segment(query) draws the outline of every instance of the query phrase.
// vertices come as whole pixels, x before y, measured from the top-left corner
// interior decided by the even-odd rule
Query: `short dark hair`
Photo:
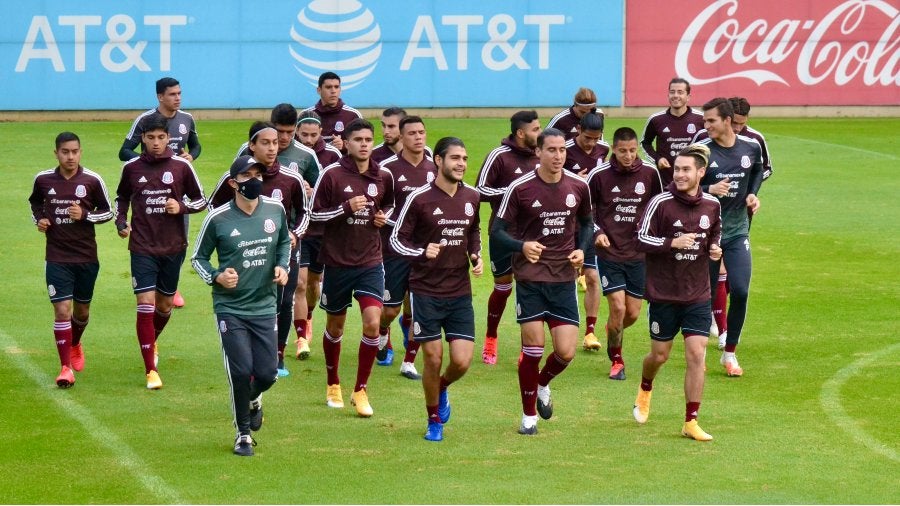
[[[603,131],[604,127],[604,119],[602,115],[591,112],[583,115],[579,122],[579,125],[582,131]]]
[[[296,125],[298,113],[295,107],[289,103],[280,103],[273,108],[271,112],[270,119],[271,123],[279,125]]]
[[[637,136],[636,131],[629,127],[621,127],[616,129],[613,135],[613,146],[620,141],[625,141],[636,140]]]
[[[162,130],[168,132],[168,119],[160,113],[155,112],[143,118],[140,123],[140,129],[142,133],[145,133],[157,130]]]
[[[374,133],[374,128],[371,122],[361,118],[357,118],[349,123],[345,128],[342,134],[343,139],[349,139],[350,135],[356,131],[368,129]]]
[[[549,127],[544,130],[540,134],[537,139],[537,147],[542,149],[544,142],[545,138],[550,137],[561,137],[565,140],[565,134],[561,130],[551,127]]]
[[[696,143],[689,145],[680,151],[677,156],[693,157],[695,161],[697,168],[704,168],[707,166],[710,155],[710,149],[705,145]]]
[[[689,82],[685,79],[677,76],[671,79],[668,86],[671,87],[672,84],[685,84],[686,86],[686,91],[688,95],[691,93],[691,86]]]
[[[516,132],[528,124],[538,119],[538,113],[534,110],[522,110],[513,114],[510,120],[511,135],[515,136]]]
[[[442,137],[437,143],[434,148],[433,152],[434,156],[439,156],[443,158],[446,154],[450,147],[457,146],[465,149],[465,145],[461,139],[456,137]]]
[[[166,89],[176,86],[180,85],[179,81],[171,77],[164,77],[156,81],[156,93],[157,95],[165,93]]]
[[[402,131],[405,125],[415,123],[420,123],[424,125],[424,121],[421,117],[413,115],[414,116],[406,116],[400,120],[399,125],[399,130]]]
[[[733,109],[733,113],[740,115],[745,116],[749,115],[750,111],[750,105],[746,98],[742,97],[732,97],[728,99]]]
[[[250,127],[248,134],[248,140],[253,143],[254,137],[261,131],[267,128],[275,129],[274,123],[269,122],[259,121],[255,121]]]
[[[716,108],[718,114],[722,119],[729,118],[733,119],[734,111],[729,100],[723,97],[716,97],[702,105],[702,110],[705,112]]]
[[[385,117],[397,116],[406,117],[407,113],[403,108],[397,107],[388,107],[382,112],[382,116]]]
[[[55,141],[55,145],[56,149],[60,149],[61,145],[67,142],[74,141],[78,142],[80,147],[80,139],[75,133],[68,131],[64,131],[57,135]]]
[[[321,74],[318,79],[318,87],[322,86],[326,80],[336,80],[340,83],[341,79],[336,73],[331,71],[328,71]]]

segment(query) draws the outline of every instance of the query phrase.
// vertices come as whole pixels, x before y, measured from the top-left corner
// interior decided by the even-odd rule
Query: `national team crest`
[[[220,320],[219,323],[219,330],[221,334],[223,334],[227,332],[227,326],[225,321],[224,320]]]
[[[297,163],[292,161],[289,165],[289,169],[296,172],[299,172],[299,167]]]
[[[389,290],[385,289],[384,291],[383,298],[384,301],[390,301],[391,299],[391,295]]]
[[[470,203],[467,202],[465,205],[464,210],[465,215],[470,217],[474,215],[474,206]]]
[[[567,194],[565,201],[566,206],[571,208],[576,206],[577,204],[576,199],[574,195],[570,193],[571,194]]]
[[[173,175],[170,171],[166,171],[165,173],[164,171],[162,178],[162,182],[166,184],[172,184],[174,181]]]
[[[741,167],[746,169],[751,167],[751,161],[749,156],[745,155],[741,157]]]
[[[86,195],[86,189],[84,185],[79,184],[76,188],[75,193],[76,196],[80,198],[84,198]]]
[[[416,321],[413,326],[414,334],[417,335],[421,333],[421,328],[420,323]]]
[[[184,135],[188,133],[187,128],[185,124],[179,124],[178,130],[181,135]]]
[[[604,288],[606,288],[607,287],[609,283],[608,279],[605,275],[601,277],[601,283]]]
[[[645,186],[642,182],[638,182],[635,187],[634,190],[637,195],[643,195],[646,191]]]
[[[334,130],[337,132],[341,132],[344,130],[345,126],[343,122],[341,121],[337,121],[334,126]]]
[[[434,173],[430,172],[429,171],[426,175],[426,180],[429,184],[430,183],[435,179],[435,177]]]
[[[266,219],[264,223],[264,228],[265,232],[269,233],[273,233],[276,229],[276,225],[272,219]]]
[[[368,186],[367,190],[367,194],[372,197],[376,197],[378,193],[378,189],[375,183],[370,183]]]
[[[654,334],[659,334],[660,328],[659,323],[655,321],[651,323],[651,332]]]
[[[56,295],[57,291],[54,285],[50,284],[49,286],[48,284],[48,293],[50,297],[54,297]]]
[[[689,124],[687,127],[687,133],[692,134],[696,133],[696,126],[693,124]]]
[[[702,215],[700,219],[699,224],[700,228],[704,229],[704,230],[709,228],[710,226],[710,221],[707,215]]]
[[[281,190],[276,188],[277,189],[273,189],[272,193],[271,198],[279,200],[283,200],[283,194]]]

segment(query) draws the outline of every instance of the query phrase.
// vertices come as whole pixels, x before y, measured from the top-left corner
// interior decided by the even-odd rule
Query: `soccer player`
[[[682,435],[700,441],[708,441],[713,438],[699,426],[697,420],[704,384],[705,352],[711,320],[708,261],[720,259],[722,251],[719,245],[721,232],[720,207],[717,199],[701,190],[700,186],[709,158],[709,152],[703,145],[690,145],[679,153],[674,162],[674,181],[667,186],[664,192],[651,199],[640,219],[638,231],[638,249],[646,253],[646,297],[649,302],[650,351],[643,361],[642,377],[632,414],[639,425],[647,422],[649,416],[653,382],[661,367],[668,359],[675,335],[680,331],[684,337],[686,365],[684,385],[686,408]]]
[[[278,150],[281,136],[273,123],[256,122],[251,125],[248,134],[247,152],[268,168],[263,175],[263,195],[279,201],[285,210],[290,228],[289,233],[292,254],[287,284],[278,290],[278,376],[288,376],[289,372],[284,363],[284,352],[293,321],[294,293],[297,282],[298,272],[296,258],[296,250],[309,222],[307,210],[307,197],[303,179],[297,171],[282,165],[278,158]],[[229,182],[232,178],[230,173],[224,173],[210,199],[210,206],[214,209],[230,201],[234,195]]]
[[[390,325],[401,312],[401,306],[407,306],[401,319],[400,324],[403,334],[406,352],[400,368],[400,374],[408,379],[417,380],[421,378],[414,365],[416,355],[420,347],[417,341],[407,339],[412,315],[406,300],[410,270],[410,260],[390,247],[389,240],[395,224],[389,215],[385,226],[381,230],[385,276],[384,306],[382,312],[379,330],[379,345],[378,364],[388,366],[393,362],[393,350],[390,341]],[[424,122],[419,116],[406,116],[400,122],[400,143],[402,147],[400,152],[384,160],[380,166],[391,173],[394,184],[394,199],[396,210],[402,208],[408,196],[415,190],[433,181],[437,170],[435,164],[425,151],[427,134]]]
[[[295,139],[297,128],[298,114],[294,106],[288,103],[280,103],[273,108],[270,115],[270,122],[277,131],[278,150],[277,159],[282,167],[298,172],[306,183],[307,195],[311,194],[311,190],[317,180],[321,168],[314,150]],[[250,154],[248,148],[249,142],[245,142],[240,148],[237,157]]]
[[[324,141],[333,145],[343,153],[347,152],[343,144],[342,133],[348,124],[354,120],[363,118],[362,114],[357,110],[345,104],[341,98],[341,79],[336,73],[328,71],[319,76],[317,89],[320,99],[315,105],[303,111],[316,111],[322,122],[322,134]]]
[[[378,348],[378,330],[382,310],[384,287],[384,272],[379,228],[383,227],[393,206],[393,185],[390,172],[379,168],[370,158],[374,137],[374,128],[368,121],[360,119],[348,124],[343,134],[348,153],[336,163],[324,169],[313,193],[311,220],[325,224],[319,259],[325,266],[320,306],[327,313],[323,344],[327,373],[326,404],[333,408],[343,408],[343,402],[338,367],[347,309],[355,296],[360,306],[362,321],[362,338],[359,346],[357,376],[351,399],[359,416],[370,417],[373,413],[367,394],[367,384]]]
[[[407,116],[407,112],[403,109],[398,107],[391,107],[384,110],[381,117],[382,133],[383,141],[374,147],[372,153],[371,157],[376,163],[380,164],[385,160],[398,154],[402,148],[400,141],[401,137],[400,130],[400,121]]]
[[[554,116],[547,125],[548,128],[556,128],[564,132],[567,141],[577,136],[579,131],[578,126],[582,118],[589,113],[598,114],[602,119],[604,116],[603,110],[596,107],[596,94],[592,89],[584,87],[579,88],[574,97],[574,102],[572,106],[563,110]]]
[[[140,156],[125,163],[117,190],[116,205],[116,226],[120,237],[129,239],[132,281],[137,303],[137,336],[144,364],[148,389],[159,389],[163,385],[157,370],[158,360],[157,342],[170,317],[187,246],[186,230],[183,215],[202,211],[207,205],[201,184],[190,162],[174,153],[170,147],[167,119],[160,114],[152,114],[143,118],[140,126],[144,150]],[[129,207],[133,210],[130,223],[128,219]]]
[[[553,409],[549,383],[565,369],[574,357],[578,334],[579,316],[575,279],[592,238],[593,228],[589,190],[585,181],[563,168],[566,155],[564,134],[556,129],[545,129],[537,139],[537,152],[540,162],[539,167],[511,183],[504,196],[491,229],[491,236],[498,248],[513,253],[512,262],[517,284],[516,295],[517,320],[521,326],[522,354],[518,372],[523,411],[519,434],[536,435],[538,414],[545,419],[552,417]],[[539,372],[545,341],[544,322],[550,329],[554,351]]]
[[[507,187],[511,182],[535,169],[540,161],[534,151],[541,131],[537,113],[533,111],[517,111],[510,119],[511,131],[510,135],[501,141],[501,145],[490,152],[481,167],[476,188],[479,192],[482,200],[490,203],[491,213],[489,224],[490,230]],[[482,360],[485,364],[494,365],[497,360],[497,330],[508,299],[512,291],[512,253],[495,247],[492,233],[489,239],[490,264],[494,280],[494,287],[488,301],[487,328],[482,354]]]
[[[412,259],[409,281],[414,327],[413,339],[421,343],[425,354],[423,384],[428,422],[425,440],[440,442],[443,438],[443,424],[449,420],[451,414],[448,387],[463,376],[470,366],[474,348],[474,313],[468,269],[471,261],[473,275],[480,276],[484,270],[480,250],[479,193],[463,182],[468,156],[463,142],[459,138],[445,137],[436,143],[434,162],[438,169],[437,178],[408,196],[392,230],[391,245],[396,251]],[[442,328],[449,345],[450,357],[446,370],[441,374],[443,362]]]
[[[609,307],[609,314],[606,326],[607,344],[607,353],[611,363],[609,378],[615,380],[625,380],[625,366],[622,354],[624,330],[633,324],[639,317],[644,292],[645,276],[644,255],[637,250],[636,237],[636,224],[650,199],[662,191],[659,173],[655,167],[638,156],[638,145],[636,132],[627,126],[614,131],[612,156],[608,162],[593,170],[588,177],[596,229],[594,245],[596,249],[595,270],[602,274],[601,285]],[[585,336],[585,349],[589,343],[588,336]]]
[[[269,167],[249,156],[241,156],[234,161],[229,171],[228,185],[234,198],[209,213],[203,221],[192,258],[192,265],[203,281],[212,286],[213,306],[225,360],[226,371],[231,389],[232,410],[237,433],[234,444],[234,453],[241,456],[253,456],[255,443],[250,432],[260,430],[263,421],[262,396],[276,381],[276,311],[277,285],[285,285],[288,278],[290,243],[285,211],[278,200],[262,196],[263,176]],[[209,260],[215,250],[219,265],[215,268]]]
[[[71,132],[63,132],[56,136],[54,153],[58,162],[57,168],[42,171],[36,175],[29,200],[33,219],[38,231],[46,235],[45,274],[49,297],[54,309],[54,335],[61,366],[56,382],[60,388],[72,387],[75,382],[74,371],[83,371],[84,355],[81,339],[89,320],[91,299],[99,269],[94,225],[110,221],[113,216],[106,186],[100,176],[80,165],[82,151],[79,137]]]
[[[688,81],[678,76],[670,80],[668,87],[668,95],[669,107],[664,110],[650,116],[644,129],[641,145],[644,151],[659,169],[663,184],[668,185],[672,180],[672,164],[677,153],[689,144],[696,133],[703,128],[703,115],[689,107],[691,88]]]
[[[702,179],[703,190],[719,198],[722,210],[722,259],[728,272],[729,304],[727,319],[727,336],[720,361],[728,376],[740,376],[744,373],[735,355],[746,316],[752,265],[749,235],[749,214],[755,214],[761,205],[757,195],[763,180],[763,165],[760,145],[753,139],[735,134],[732,127],[733,109],[728,99],[720,97],[703,104],[704,122],[709,138],[700,143],[710,148],[709,167]],[[720,261],[712,261],[710,265],[710,282],[712,286],[712,299],[716,298],[716,283],[719,275]]]

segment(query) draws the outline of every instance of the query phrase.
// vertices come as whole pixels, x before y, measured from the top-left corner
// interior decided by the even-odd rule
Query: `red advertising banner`
[[[626,0],[625,106],[666,106],[666,84],[672,76],[680,76],[691,82],[694,106],[716,96],[744,96],[754,105],[900,105],[900,0]]]

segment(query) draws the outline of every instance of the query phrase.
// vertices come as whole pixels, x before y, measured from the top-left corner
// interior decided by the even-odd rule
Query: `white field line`
[[[0,329],[0,347],[4,356],[10,360],[23,374],[36,384],[38,392],[54,402],[64,414],[81,425],[84,431],[114,455],[116,463],[136,477],[141,485],[162,503],[175,504],[185,504],[185,500],[160,477],[149,471],[150,467],[146,465],[134,450],[94,416],[90,410],[57,390],[53,376],[47,375],[20,347],[14,338]],[[53,342],[48,339],[48,345]]]
[[[766,138],[779,138],[788,139],[820,145],[833,147],[833,148],[841,150],[857,152],[879,157],[900,161],[900,156],[893,155],[886,153],[859,148],[844,144],[839,144],[798,137],[775,134],[765,134]]]

